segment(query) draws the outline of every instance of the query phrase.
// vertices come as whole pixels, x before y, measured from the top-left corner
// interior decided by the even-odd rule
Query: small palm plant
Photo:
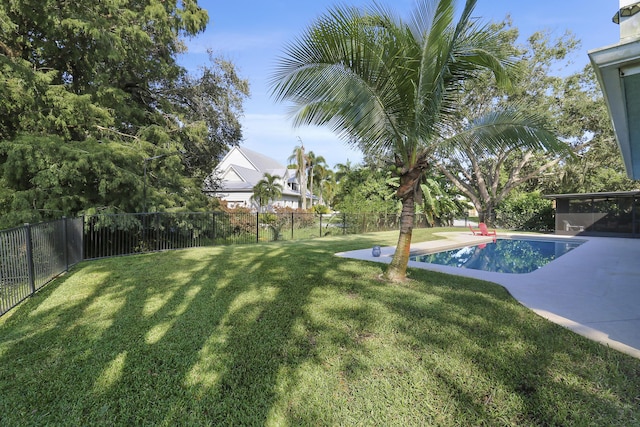
[[[283,188],[282,184],[278,182],[281,178],[276,175],[272,175],[266,172],[263,177],[253,188],[253,195],[251,199],[258,204],[259,210],[264,211],[271,201],[274,201],[280,198],[282,194]]]

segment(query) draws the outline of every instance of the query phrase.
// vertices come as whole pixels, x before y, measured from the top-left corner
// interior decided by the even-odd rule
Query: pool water
[[[538,269],[580,245],[583,241],[536,240],[530,239],[499,239],[495,242],[465,247],[437,253],[429,254],[411,253],[410,261],[435,264],[494,272],[519,274],[532,272]]]

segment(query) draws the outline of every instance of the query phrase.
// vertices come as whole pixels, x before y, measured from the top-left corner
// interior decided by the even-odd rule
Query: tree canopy
[[[552,74],[550,69],[566,59],[579,44],[569,33],[551,41],[547,33],[537,32],[528,38],[526,45],[518,46],[516,42],[519,33],[508,21],[491,25],[511,44],[515,45],[518,59],[512,76],[513,84],[507,88],[498,87],[486,72],[480,78],[466,82],[459,113],[466,119],[460,121],[457,132],[464,133],[470,125],[482,126],[488,121],[496,122],[496,118],[503,116],[521,117],[522,123],[528,122],[529,129],[549,129],[548,135],[560,135],[558,123],[559,107],[557,98],[563,79]],[[571,143],[553,144],[556,149],[549,149],[549,145],[533,146],[521,143],[521,135],[513,134],[511,143],[488,151],[478,145],[464,141],[454,146],[449,146],[439,155],[438,168],[472,203],[479,214],[480,221],[493,224],[495,217],[495,208],[515,189],[526,182],[543,175],[560,162],[568,160],[571,150]]]
[[[143,168],[148,158],[163,155],[164,159],[148,163],[149,206],[153,209],[197,208],[207,203],[200,193],[201,179],[209,173],[222,152],[242,139],[238,116],[242,112],[242,102],[248,94],[248,84],[238,76],[231,62],[211,56],[211,62],[192,74],[177,63],[177,55],[185,51],[184,39],[202,32],[208,23],[208,13],[199,7],[196,0],[117,0],[60,2],[56,0],[9,0],[0,4],[0,170],[2,225],[47,217],[46,212],[70,215],[89,210],[138,211],[142,208]]]
[[[467,82],[462,105],[462,114],[471,121],[483,119],[501,109],[511,109],[515,106],[535,114],[541,125],[551,129],[559,137],[566,148],[560,151],[511,145],[496,151],[488,152],[463,144],[454,148],[455,153],[447,152],[441,157],[438,167],[474,205],[480,216],[480,221],[491,223],[510,228],[516,224],[513,220],[505,220],[504,211],[510,211],[516,202],[523,199],[522,191],[532,192],[541,191],[548,193],[610,191],[634,188],[630,180],[624,177],[620,155],[616,147],[609,117],[591,66],[568,75],[562,69],[567,66],[580,44],[571,33],[566,33],[554,39],[545,31],[534,32],[523,45],[517,45],[518,30],[508,20],[493,26],[501,29],[504,36],[518,48],[519,56],[513,85],[507,90],[496,86],[488,74],[481,78]],[[502,214],[500,218],[495,216],[498,207]],[[546,204],[541,200],[539,204],[546,210]],[[533,195],[526,200],[537,199]]]

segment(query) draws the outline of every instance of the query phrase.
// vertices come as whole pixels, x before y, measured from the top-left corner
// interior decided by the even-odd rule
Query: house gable
[[[216,169],[219,170],[224,170],[232,166],[238,166],[249,169],[258,170],[252,163],[244,152],[238,147],[234,147],[223,159],[220,163]]]
[[[283,190],[281,199],[273,203],[277,205],[298,208],[300,195],[295,175],[288,169],[275,160],[259,153],[245,148],[233,147],[221,161],[211,175],[219,177],[221,187],[216,191],[208,191],[209,195],[229,201],[234,201],[236,206],[251,206],[252,188],[263,178],[266,173],[279,177],[278,181],[282,186]]]
[[[242,182],[245,180],[234,170],[233,166],[225,171],[221,177],[222,182],[223,181],[230,182]]]

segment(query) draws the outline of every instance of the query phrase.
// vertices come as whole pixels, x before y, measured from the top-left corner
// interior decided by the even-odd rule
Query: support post
[[[64,254],[65,272],[68,272],[69,268],[69,262],[68,249],[69,243],[68,238],[68,234],[67,217],[63,215],[62,219],[63,223],[63,240]]]
[[[26,235],[26,245],[27,259],[28,279],[32,296],[36,291],[35,285],[34,268],[33,254],[32,245],[32,240],[31,227],[29,223],[24,224]]]
[[[160,223],[159,214],[157,211],[154,215],[154,221],[156,225],[156,238],[155,251],[161,250],[160,243]]]
[[[346,234],[347,223],[346,222],[346,213],[343,213],[343,228],[342,226],[343,231],[343,235]]]
[[[213,246],[215,245],[216,233],[216,213],[214,212],[212,212],[212,232]]]

